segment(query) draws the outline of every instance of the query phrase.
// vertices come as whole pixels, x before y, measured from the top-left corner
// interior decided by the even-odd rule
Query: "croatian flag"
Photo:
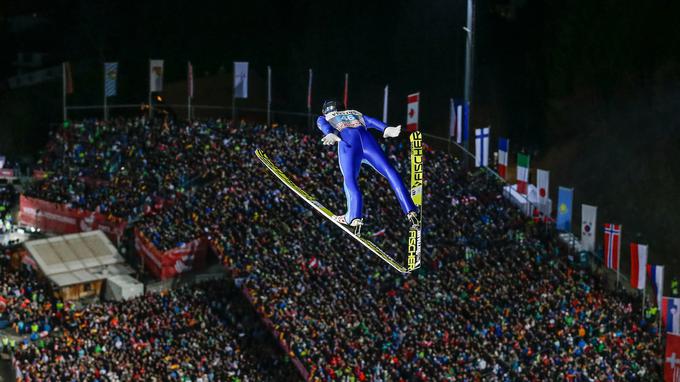
[[[657,306],[660,308],[663,294],[664,267],[664,266],[657,265],[647,264],[647,277],[651,280],[652,288],[657,297]]]
[[[413,132],[418,130],[418,125],[419,103],[419,93],[409,94],[407,100],[407,132]]]
[[[631,287],[639,289],[645,289],[646,281],[647,248],[647,245],[632,243],[630,244],[631,258],[631,279],[630,277]]]
[[[680,298],[664,297],[662,299],[661,314],[662,312],[662,321],[666,332],[680,334]]]
[[[620,240],[622,228],[621,225],[607,223],[604,226],[604,259],[606,267],[610,269],[619,269]]]
[[[485,166],[483,167],[488,167],[488,155],[489,137],[489,133],[490,127],[479,129],[475,129],[475,163],[476,167]]]
[[[499,138],[498,157],[498,173],[504,180],[506,177],[508,163],[509,143],[509,139],[505,138]]]

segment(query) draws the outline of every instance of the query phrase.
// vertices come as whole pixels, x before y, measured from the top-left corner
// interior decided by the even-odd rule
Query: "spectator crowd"
[[[50,175],[30,189],[29,195],[130,220],[161,250],[171,249],[204,235],[240,284],[251,294],[257,311],[269,319],[314,379],[324,380],[375,381],[544,381],[640,381],[660,379],[659,350],[655,324],[641,319],[639,305],[630,296],[606,291],[602,274],[572,267],[550,230],[525,217],[502,196],[502,184],[485,171],[467,172],[458,160],[437,150],[426,151],[422,269],[402,277],[303,204],[264,168],[252,152],[261,147],[295,182],[335,212],[343,212],[345,202],[336,151],[320,145],[320,134],[305,135],[291,128],[250,125],[236,128],[217,120],[184,123],[136,118],[108,122],[84,121],[55,131],[41,164]],[[50,336],[42,348],[34,343],[17,353],[17,361],[25,375],[48,377],[130,379],[154,375],[161,379],[222,380],[237,372],[259,381],[273,378],[275,362],[233,356],[240,337],[226,329],[222,338],[207,329],[244,321],[224,308],[228,301],[216,285],[200,289],[185,289],[165,295],[146,296],[127,304],[104,303],[61,318],[62,335]],[[359,183],[364,195],[365,235],[403,262],[408,225],[387,182],[368,166],[363,168]],[[409,171],[407,139],[378,140],[405,180]]]

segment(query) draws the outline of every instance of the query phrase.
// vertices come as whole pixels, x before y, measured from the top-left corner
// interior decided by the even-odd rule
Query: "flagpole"
[[[311,96],[312,86],[313,72],[311,68],[309,68],[308,85],[307,103],[308,123],[308,130],[312,131],[311,130],[312,128],[312,124],[311,103]]]
[[[152,73],[151,72],[151,59],[149,59],[149,86],[148,97],[149,115],[149,119],[151,119],[152,115],[152,105],[151,78]]]
[[[271,72],[271,66],[268,66],[267,69],[267,88],[268,92],[267,99],[267,126],[270,127],[271,125]]]
[[[467,0],[467,26],[463,29],[467,32],[466,45],[465,75],[464,84],[464,99],[468,106],[468,132],[469,130],[469,112],[471,101],[472,92],[473,60],[474,49],[473,45],[474,41],[474,0]],[[464,143],[466,151],[469,151],[469,131],[468,136]],[[467,168],[467,161],[468,157],[466,155],[465,162]]]
[[[66,64],[64,61],[62,64],[62,100],[63,114],[62,112],[63,117],[63,121],[67,121],[66,97],[66,86]]]
[[[104,77],[104,84],[103,89],[104,87],[103,98],[104,120],[108,120],[107,100],[106,87],[106,74],[107,76],[106,69],[106,63],[104,63],[104,71],[103,69]]]
[[[344,93],[344,99],[343,97],[344,107],[347,108],[348,108],[348,73],[345,73]]]
[[[387,123],[388,105],[389,88],[389,84],[387,84],[384,89],[384,93],[383,112],[383,122]]]
[[[454,110],[455,110],[453,98],[450,98],[449,108],[450,116],[449,126],[449,130],[451,130],[451,126],[453,125],[455,131],[455,120],[454,115],[455,117]],[[451,131],[449,131],[449,136],[447,142],[447,154],[451,155],[450,154],[450,149],[451,141],[453,137],[451,134]]]
[[[187,89],[188,93],[187,98],[187,120],[190,121],[191,119],[191,100],[193,89],[193,69],[190,62],[188,62],[187,70],[187,85],[188,85]],[[190,74],[191,78],[188,78]]]

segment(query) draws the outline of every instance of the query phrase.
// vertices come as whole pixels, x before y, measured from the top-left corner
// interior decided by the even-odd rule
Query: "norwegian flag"
[[[407,128],[408,132],[413,132],[418,130],[418,125],[419,103],[419,93],[409,94],[407,100],[408,101],[407,108]]]
[[[621,239],[622,225],[612,224],[608,223],[604,225],[604,255],[605,267],[618,270],[619,268],[620,242]]]

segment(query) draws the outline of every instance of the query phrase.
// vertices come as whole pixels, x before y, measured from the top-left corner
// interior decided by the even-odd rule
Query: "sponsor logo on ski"
[[[420,249],[420,236],[418,230],[409,230],[408,249],[408,255],[407,262],[408,270],[411,271],[419,267],[420,263],[420,257],[419,259]]]

